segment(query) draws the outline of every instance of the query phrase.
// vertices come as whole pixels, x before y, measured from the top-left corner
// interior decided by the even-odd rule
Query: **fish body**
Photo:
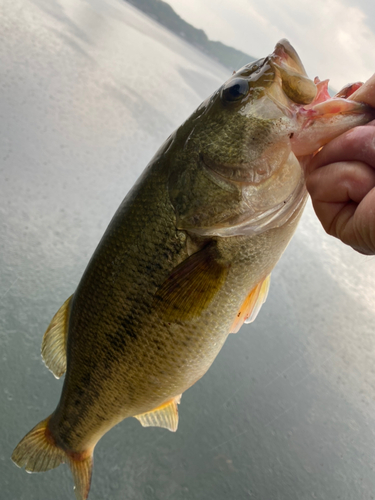
[[[366,107],[341,97],[335,100],[335,112],[327,96],[322,99],[321,85],[308,79],[297,54],[286,40],[277,45],[273,54],[241,69],[199,107],[193,114],[162,146],[116,212],[88,265],[76,290],[54,317],[43,339],[42,354],[47,365],[58,378],[66,371],[61,398],[55,411],[25,436],[13,453],[14,462],[30,471],[44,471],[68,461],[72,471],[78,500],[87,499],[90,483],[93,451],[97,442],[108,430],[127,417],[137,417],[143,426],[155,425],[176,431],[178,420],[177,407],[182,393],[204,375],[221,349],[229,333],[238,331],[244,321],[253,321],[267,294],[270,274],[292,237],[306,201],[304,175],[298,157],[311,154],[329,140],[352,127],[369,121],[372,115]]]

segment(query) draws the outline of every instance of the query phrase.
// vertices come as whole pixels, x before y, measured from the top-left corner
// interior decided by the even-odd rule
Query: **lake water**
[[[41,474],[28,475],[9,460],[14,447],[29,429],[52,412],[58,401],[62,384],[45,367],[40,356],[41,339],[51,317],[75,288],[88,261],[115,210],[160,144],[199,104],[229,76],[228,71],[183,42],[132,7],[120,0],[32,0],[2,0],[0,7],[0,271],[0,419],[0,500],[62,500],[74,498],[70,473],[66,466]],[[272,277],[270,295],[256,322],[231,335],[208,374],[182,397],[178,433],[155,428],[143,429],[135,419],[128,419],[107,433],[97,446],[90,500],[239,500],[372,499],[375,494],[375,332],[375,259],[359,255],[324,234],[309,205],[298,230]]]

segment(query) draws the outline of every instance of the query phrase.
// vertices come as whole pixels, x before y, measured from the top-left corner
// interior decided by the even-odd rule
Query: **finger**
[[[358,102],[362,102],[368,104],[373,107],[375,107],[375,73],[371,78],[364,83],[359,89],[350,96],[350,99]]]
[[[359,161],[351,162],[338,162],[327,165],[316,170],[309,175],[306,180],[307,188],[313,200],[330,203],[344,203],[352,201],[359,203],[375,185],[375,170],[367,164]]]
[[[314,209],[324,228],[328,234],[338,237],[336,224],[338,215],[341,213],[341,218],[345,216],[349,219],[354,213],[358,205],[368,194],[375,186],[375,170],[366,164],[359,162],[342,162],[327,165],[312,172],[306,179],[307,188],[312,198]]]
[[[308,176],[314,171],[328,164],[345,161],[357,161],[366,163],[375,169],[375,120],[364,126],[358,126],[341,135],[329,143],[318,153],[312,158],[306,167],[306,172]]]
[[[353,248],[361,253],[374,256],[375,252],[375,189],[374,187],[359,204],[354,212],[352,217],[348,219],[346,224],[336,228],[339,238],[346,243],[350,244]]]

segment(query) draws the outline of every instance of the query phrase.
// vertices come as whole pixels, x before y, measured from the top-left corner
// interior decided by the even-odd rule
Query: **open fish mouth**
[[[296,120],[296,129],[291,136],[291,144],[292,150],[297,157],[312,154],[325,144],[348,129],[368,121],[375,113],[366,105],[349,98],[362,84],[358,82],[347,85],[332,98],[328,91],[328,80],[321,81],[316,77],[313,81],[308,77],[304,67],[297,53],[288,40],[284,39],[277,43],[274,52],[268,57],[268,62],[275,70],[275,81],[266,92],[268,96],[286,116]]]
[[[270,58],[270,63],[277,71],[282,80],[281,85],[284,92],[293,103],[305,105],[313,102],[317,94],[317,87],[313,81],[308,77],[304,67],[296,51],[286,39],[284,39],[277,43],[274,51]]]

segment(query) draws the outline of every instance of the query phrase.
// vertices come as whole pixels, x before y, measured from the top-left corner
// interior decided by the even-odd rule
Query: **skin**
[[[307,188],[311,196],[315,211],[326,232],[340,240],[362,254],[375,255],[375,120],[366,125],[357,127],[341,135],[333,140],[312,158],[307,167],[307,176],[306,180]],[[349,99],[365,103],[375,108],[375,74]]]

